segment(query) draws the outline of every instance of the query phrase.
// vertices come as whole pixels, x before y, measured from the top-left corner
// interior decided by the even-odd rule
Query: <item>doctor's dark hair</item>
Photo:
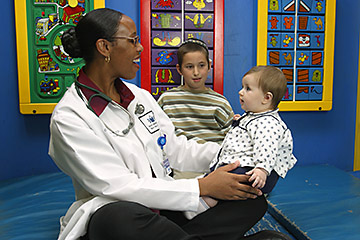
[[[65,31],[61,38],[62,44],[66,53],[67,53],[73,58],[83,58],[87,63],[93,60],[96,49],[96,41],[99,39],[105,39],[112,42],[112,38],[116,33],[118,31],[119,23],[122,18],[123,14],[120,12],[107,8],[102,8],[100,9],[96,9],[88,13],[81,18],[76,27],[73,27]]]
[[[244,75],[244,77],[250,74],[256,73],[258,78],[258,82],[259,86],[263,92],[264,93],[271,92],[273,95],[272,103],[271,104],[274,110],[275,109],[276,109],[278,105],[287,91],[287,81],[285,76],[282,71],[278,68],[273,66],[256,66],[252,68]]]
[[[177,57],[180,68],[181,69],[183,61],[184,55],[191,52],[200,52],[204,54],[207,60],[209,70],[210,68],[210,64],[209,53],[208,48],[205,42],[199,39],[191,38],[189,38],[181,44],[177,52]]]

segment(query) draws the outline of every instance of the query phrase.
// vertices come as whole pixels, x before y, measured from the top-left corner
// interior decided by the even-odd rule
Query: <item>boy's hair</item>
[[[258,80],[259,86],[260,87],[264,93],[269,92],[273,93],[273,97],[271,105],[272,105],[273,109],[276,109],[281,100],[285,94],[287,90],[287,81],[285,76],[282,71],[278,68],[273,66],[255,66],[249,70],[244,76],[254,73],[258,73],[259,82]]]
[[[207,45],[202,40],[193,38],[190,38],[181,44],[177,52],[177,55],[178,63],[181,69],[184,55],[190,52],[194,52],[198,51],[204,53],[205,56],[207,60],[208,66],[209,69],[210,67],[209,53]]]

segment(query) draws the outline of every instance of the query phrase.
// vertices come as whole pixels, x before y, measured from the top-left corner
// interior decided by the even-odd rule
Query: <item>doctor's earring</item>
[[[110,60],[110,56],[106,56],[105,58],[105,62],[108,63],[109,63],[111,59]]]

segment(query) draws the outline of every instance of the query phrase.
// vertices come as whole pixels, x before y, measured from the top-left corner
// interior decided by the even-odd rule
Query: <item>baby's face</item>
[[[239,92],[239,97],[241,106],[244,111],[248,112],[248,111],[256,113],[258,112],[262,112],[266,110],[267,110],[263,103],[265,96],[264,92],[262,90],[259,85],[259,78],[257,73],[253,73],[245,76],[242,80],[242,88]]]

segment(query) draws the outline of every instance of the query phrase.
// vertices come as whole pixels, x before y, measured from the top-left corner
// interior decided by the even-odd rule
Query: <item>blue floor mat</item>
[[[324,165],[320,166],[296,167],[289,172],[288,176],[284,179],[279,181],[276,187],[270,195],[269,200],[269,212],[298,239],[329,240],[360,240],[360,179],[355,177],[348,173],[331,166]]]
[[[23,240],[48,240],[57,238],[60,226],[59,223],[59,218],[65,214],[68,208],[74,200],[74,194],[71,179],[62,172],[54,173],[0,182],[0,239]],[[262,220],[251,229],[248,233],[254,233],[258,231],[266,229],[280,231],[288,234],[286,230],[269,214],[267,213]]]
[[[4,182],[0,184],[0,239],[23,240],[44,240],[57,239],[58,232],[60,228],[59,220],[60,216],[64,215],[67,209],[74,200],[74,192],[72,186],[71,179],[60,173],[54,173],[9,181]]]

